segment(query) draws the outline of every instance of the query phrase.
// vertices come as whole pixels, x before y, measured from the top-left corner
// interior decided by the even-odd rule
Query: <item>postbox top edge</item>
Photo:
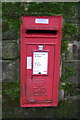
[[[51,16],[23,16],[21,17],[23,21],[24,18],[50,18],[57,17],[61,17],[62,19],[62,16],[60,15],[55,15]]]
[[[36,27],[40,29],[40,26],[43,27],[41,26],[45,27],[59,27],[60,25],[61,23],[62,25],[62,16],[58,15],[54,15],[56,16],[22,16],[22,25],[25,27],[29,27],[30,25],[30,28],[34,27]],[[31,27],[31,26],[32,26],[33,27]],[[41,29],[42,29],[42,28],[41,27]],[[59,28],[57,28],[57,29],[58,29]]]

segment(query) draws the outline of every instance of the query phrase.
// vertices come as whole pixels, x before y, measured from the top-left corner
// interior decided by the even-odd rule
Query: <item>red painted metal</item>
[[[58,104],[58,92],[60,68],[60,47],[61,43],[62,25],[62,16],[55,15],[57,16],[23,16],[22,19],[21,31],[20,42],[20,71],[21,83],[21,87],[20,106],[23,107],[33,107],[50,106],[57,106]],[[48,59],[46,64],[47,64],[47,69],[46,67],[47,72],[45,71],[42,72],[45,74],[34,74],[35,68],[34,68],[36,53],[38,54],[38,58],[40,54],[43,57],[47,55],[46,59],[47,58]],[[39,45],[41,45],[43,46],[42,50],[39,50]],[[43,58],[43,63],[44,64],[44,60]]]

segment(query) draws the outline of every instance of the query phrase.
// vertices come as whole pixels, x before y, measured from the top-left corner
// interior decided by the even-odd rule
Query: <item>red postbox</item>
[[[32,107],[51,106],[57,106],[58,104],[58,86],[59,82],[60,64],[60,48],[61,42],[62,24],[62,16],[55,15],[57,16],[23,16],[22,19],[20,45],[20,66],[21,84],[21,92],[20,103],[21,107]]]

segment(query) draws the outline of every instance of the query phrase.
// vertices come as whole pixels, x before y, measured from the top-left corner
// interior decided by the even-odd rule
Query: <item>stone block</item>
[[[10,81],[15,81],[19,80],[19,60],[3,60],[2,63],[2,81],[7,81],[5,82]],[[1,61],[0,60],[0,62],[1,62]]]
[[[68,45],[68,50],[66,51],[65,58],[67,60],[73,60],[73,52],[72,47],[73,49],[73,45],[74,44],[70,43]]]
[[[59,92],[59,100],[64,100],[64,96],[65,92],[64,89],[60,89]]]
[[[66,81],[72,82],[72,83],[76,84],[80,84],[80,76],[79,78],[80,74],[80,69],[79,64],[80,66],[80,61],[78,60],[76,61],[71,61],[73,62],[69,61],[64,61],[62,67],[63,71],[62,75],[64,76],[66,72],[69,72],[71,73],[68,73],[68,80],[66,77]],[[72,69],[73,70],[67,71],[66,71],[66,67],[67,69],[69,66],[71,70]],[[73,74],[70,76],[69,75],[69,74]]]
[[[9,41],[11,40],[4,40],[6,41],[2,41],[2,59],[14,59],[18,58],[19,55],[18,44],[16,40]]]
[[[2,35],[2,40],[14,40],[12,39],[17,40],[19,38],[18,31],[17,33],[13,31],[9,30],[8,30],[4,32],[3,30]],[[3,29],[4,27],[5,26],[2,27]],[[4,23],[4,25],[5,25],[5,24]],[[5,28],[6,28],[7,27],[5,27]]]
[[[67,60],[80,60],[80,42],[79,41],[75,41],[73,42],[68,44],[68,50],[66,51],[65,58]]]
[[[78,43],[78,60],[80,60],[80,40]]]
[[[73,58],[74,60],[78,60],[78,47],[79,49],[78,43],[79,42],[75,41],[73,43],[73,50],[72,48],[73,52]]]
[[[0,60],[0,83],[2,80],[2,60]]]
[[[2,41],[0,41],[0,61],[2,58]]]
[[[68,50],[67,50],[65,55],[65,59],[70,60],[78,60],[78,52],[79,46],[77,41],[75,41],[73,42],[68,44]]]

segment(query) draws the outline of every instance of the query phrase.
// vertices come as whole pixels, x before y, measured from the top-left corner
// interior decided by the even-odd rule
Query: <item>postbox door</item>
[[[26,83],[27,87],[26,92],[26,101],[29,102],[39,102],[44,101],[48,102],[53,101],[53,89],[54,85],[53,87],[54,73],[54,47],[56,46],[52,45],[41,45],[43,46],[43,50],[39,50],[39,45],[26,45]]]

